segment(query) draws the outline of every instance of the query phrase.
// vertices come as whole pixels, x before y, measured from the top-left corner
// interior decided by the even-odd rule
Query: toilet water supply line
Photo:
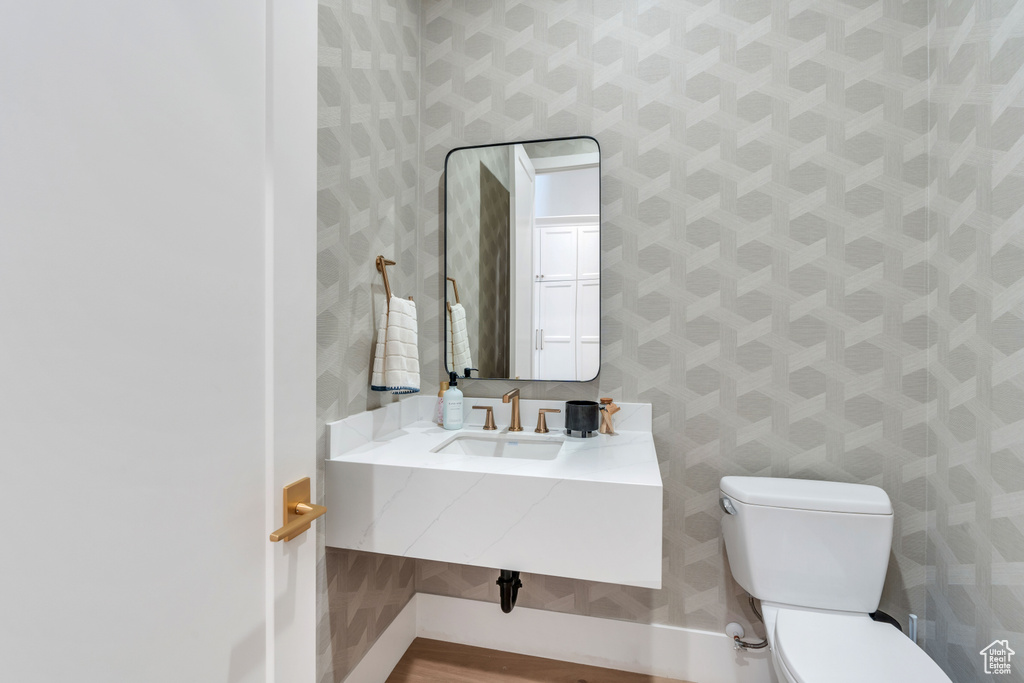
[[[742,649],[747,650],[764,648],[768,646],[768,640],[766,636],[761,642],[756,643],[752,643],[742,640],[739,635],[734,635],[734,649],[738,650]],[[754,597],[748,594],[749,605],[760,622],[764,624],[763,618],[755,603]]]

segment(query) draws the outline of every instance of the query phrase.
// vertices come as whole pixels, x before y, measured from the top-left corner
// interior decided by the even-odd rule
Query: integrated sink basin
[[[524,438],[519,436],[489,437],[472,434],[463,434],[451,438],[430,452],[436,453],[501,458],[513,458],[535,460],[554,460],[563,446],[563,439],[555,438]]]
[[[498,399],[473,398],[473,404],[491,406],[500,431],[485,430],[483,411],[468,411],[463,429],[448,431],[435,424],[436,397],[413,396],[330,424],[329,456],[325,466],[326,546],[405,557],[658,589],[662,578],[662,481],[651,430],[653,416],[650,404],[620,404],[614,423],[617,434],[582,439],[563,435],[564,413],[547,413],[549,434],[535,434],[537,410],[564,408],[562,401],[521,400],[523,432],[508,432],[512,407]]]

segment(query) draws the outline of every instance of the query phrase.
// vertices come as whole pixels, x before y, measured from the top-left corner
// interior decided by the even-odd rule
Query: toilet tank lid
[[[892,505],[885,491],[875,486],[835,482],[780,478],[728,476],[721,478],[720,490],[733,499],[747,504],[831,512],[889,515],[893,513]]]

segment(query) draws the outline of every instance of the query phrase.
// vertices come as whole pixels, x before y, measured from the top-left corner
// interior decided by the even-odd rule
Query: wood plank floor
[[[687,683],[677,680],[572,663],[421,638],[416,638],[385,683]]]

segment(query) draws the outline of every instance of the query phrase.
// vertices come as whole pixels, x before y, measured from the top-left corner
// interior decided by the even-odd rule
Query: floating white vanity
[[[662,483],[651,431],[652,416],[650,404],[623,404],[615,417],[616,435],[598,435],[586,439],[565,437],[561,413],[547,414],[548,434],[534,433],[538,408],[563,408],[562,401],[521,400],[524,432],[509,433],[510,407],[499,399],[466,398],[466,427],[456,431],[446,431],[432,422],[437,397],[415,396],[374,411],[361,413],[330,424],[330,456],[326,464],[327,546],[650,588],[661,588],[662,553]],[[472,405],[492,405],[498,431],[483,431],[484,411],[468,409]]]

